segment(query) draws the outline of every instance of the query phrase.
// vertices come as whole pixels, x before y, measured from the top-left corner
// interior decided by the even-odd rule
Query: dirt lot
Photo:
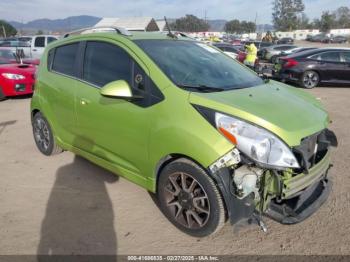
[[[172,254],[350,254],[350,172],[350,88],[318,88],[310,92],[323,100],[334,122],[331,127],[337,134],[341,146],[333,154],[334,167],[330,172],[334,185],[330,198],[319,211],[303,223],[291,226],[284,226],[266,218],[268,233],[264,233],[255,226],[246,227],[237,232],[228,224],[217,235],[201,239],[192,238],[180,232],[166,220],[154,204],[147,192],[133,184],[106,171],[68,152],[52,157],[46,157],[40,154],[33,143],[29,114],[30,99],[11,99],[0,103],[0,254]]]

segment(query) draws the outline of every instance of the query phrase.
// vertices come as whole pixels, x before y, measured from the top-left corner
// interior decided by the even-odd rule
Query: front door
[[[121,174],[130,173],[137,175],[141,175],[142,166],[145,166],[148,160],[148,140],[152,115],[152,111],[149,106],[149,97],[146,88],[146,83],[148,78],[148,74],[145,67],[141,68],[124,49],[115,44],[97,41],[90,41],[85,43],[86,45],[81,74],[82,81],[77,83],[76,107],[79,135],[76,139],[76,146],[81,148],[81,149],[107,161],[116,166],[121,170]],[[100,94],[100,88],[109,83],[116,80],[123,80],[127,81],[135,92],[144,96],[143,99],[129,101],[122,99],[105,97]]]

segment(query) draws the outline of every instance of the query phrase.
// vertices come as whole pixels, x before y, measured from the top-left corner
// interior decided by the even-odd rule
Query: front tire
[[[300,79],[300,83],[302,87],[309,89],[311,89],[315,87],[319,84],[320,80],[319,74],[318,73],[314,71],[308,70],[303,73]]]
[[[36,113],[32,119],[32,123],[34,139],[38,149],[42,153],[47,156],[48,156],[60,153],[63,151],[56,143],[53,134],[52,130],[48,122],[44,116],[39,112],[37,113]]]
[[[157,187],[157,197],[160,209],[172,224],[185,233],[197,237],[204,237],[219,231],[225,223],[225,210],[222,198],[214,182],[202,168],[193,162],[185,158],[181,158],[167,165],[161,172]]]

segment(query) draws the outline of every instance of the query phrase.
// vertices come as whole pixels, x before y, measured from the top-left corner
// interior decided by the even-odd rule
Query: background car
[[[277,44],[292,44],[294,43],[294,39],[290,37],[286,37],[279,39],[277,42]]]
[[[32,94],[34,85],[35,79],[36,66],[31,64],[23,64],[12,62],[15,61],[12,51],[6,50],[0,50],[0,101],[5,99],[6,97],[24,95]]]
[[[344,36],[338,35],[340,36],[331,37],[329,40],[330,43],[344,43],[348,42],[348,38]]]
[[[298,47],[294,45],[272,45],[272,46],[265,48],[265,50],[263,54],[262,53],[262,58],[267,60],[270,61],[272,60],[270,59],[274,56],[281,54],[281,52],[289,50]]]
[[[301,52],[309,50],[316,49],[316,47],[295,47],[297,48],[288,49],[290,50],[283,51],[278,55],[273,56],[271,59],[271,61],[273,64],[278,63],[279,58],[282,57],[287,56],[292,54]]]
[[[279,65],[276,69],[275,75],[282,80],[294,82],[305,88],[314,88],[321,83],[344,84],[350,84],[350,49],[321,48],[323,49],[316,49],[293,54],[279,59]]]
[[[212,45],[218,48],[231,57],[235,59],[236,59],[240,51],[240,47],[242,46],[235,46],[231,44],[227,43],[215,43]]]

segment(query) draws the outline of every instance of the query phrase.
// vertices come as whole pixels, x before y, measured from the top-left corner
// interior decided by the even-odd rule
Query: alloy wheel
[[[164,191],[166,203],[168,209],[177,222],[186,227],[192,229],[196,229],[204,227],[208,221],[210,214],[210,205],[207,194],[203,188],[197,180],[190,175],[185,173],[175,173],[170,175],[167,182],[166,187]]]
[[[318,84],[319,80],[319,79],[318,75],[314,72],[308,72],[304,75],[303,80],[304,86],[307,88],[311,88],[315,87]]]
[[[47,123],[41,118],[37,118],[34,122],[33,124],[34,136],[38,146],[43,150],[46,151],[48,150],[50,143],[50,133]]]

